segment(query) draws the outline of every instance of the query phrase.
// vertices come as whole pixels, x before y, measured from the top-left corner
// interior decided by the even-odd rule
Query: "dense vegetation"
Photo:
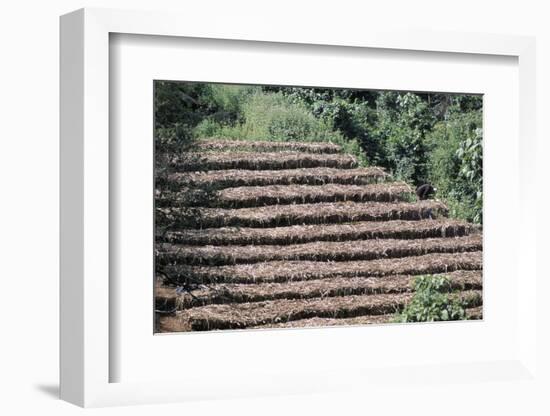
[[[195,139],[202,137],[223,137],[241,139],[268,139],[272,140],[329,141],[342,145],[346,151],[355,155],[363,166],[372,165],[384,167],[398,179],[417,185],[428,182],[438,189],[437,196],[448,204],[451,216],[482,223],[482,97],[466,95],[314,88],[246,86],[158,81],[155,85],[155,129],[157,151],[173,150],[191,145]]]
[[[413,298],[400,313],[395,316],[395,322],[425,322],[440,321],[459,320],[466,319],[466,302],[456,298],[452,298],[449,294],[452,288],[450,280],[446,276],[430,275],[416,277],[414,284],[415,293]]]

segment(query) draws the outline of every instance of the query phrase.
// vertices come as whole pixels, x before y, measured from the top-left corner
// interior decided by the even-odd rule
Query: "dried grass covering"
[[[400,220],[380,222],[369,221],[339,224],[313,225],[298,225],[285,227],[265,228],[248,228],[234,227],[212,228],[200,230],[190,229],[166,232],[159,241],[177,244],[198,245],[249,245],[298,244],[316,241],[346,241],[383,238],[410,239],[465,236],[475,231],[471,224],[457,220],[443,219],[407,221]]]
[[[478,307],[470,308],[466,309],[466,313],[467,319],[472,320],[479,320],[483,319],[483,306],[476,306]]]
[[[294,328],[307,328],[320,327],[343,326],[359,326],[373,324],[385,324],[390,323],[395,315],[389,314],[382,315],[360,316],[349,318],[320,318],[316,317],[312,318],[286,322],[273,324],[269,324],[252,327],[251,329],[271,329]]]
[[[286,322],[316,317],[337,318],[344,318],[368,315],[375,315],[392,314],[401,309],[412,297],[412,293],[400,293],[398,294],[389,294],[308,299],[267,301],[263,302],[223,305],[210,305],[177,312],[176,317],[181,323],[182,331],[204,331],[220,329],[242,329],[262,325]]]
[[[223,266],[167,266],[163,269],[173,279],[182,283],[188,282],[205,283],[242,283],[249,284],[265,282],[285,282],[289,281],[325,279],[337,277],[377,277],[402,274],[411,275],[447,273],[457,270],[482,270],[482,251],[461,253],[436,253],[419,256],[365,261],[331,262],[301,261],[276,261],[253,264],[242,264]]]
[[[415,276],[423,274],[446,274],[451,280],[453,294],[467,301],[469,319],[482,318],[482,237],[471,224],[447,219],[448,208],[439,201],[405,202],[414,199],[412,189],[404,183],[388,183],[389,175],[379,168],[358,168],[355,157],[342,153],[340,146],[329,143],[304,143],[211,139],[197,141],[198,152],[156,154],[156,224],[157,228],[155,306],[157,327],[162,332],[223,329],[356,325],[387,322],[411,300]]]
[[[221,265],[264,262],[285,260],[290,261],[298,260],[313,261],[340,261],[369,260],[422,255],[432,253],[454,253],[472,251],[478,251],[482,249],[482,239],[480,234],[473,234],[468,236],[449,238],[433,238],[408,240],[386,239],[363,240],[339,242],[315,242],[292,245],[206,246],[192,246],[176,245],[165,243],[158,246],[157,260],[158,264]]]
[[[336,144],[325,142],[300,142],[288,141],[290,142],[264,140],[260,141],[237,140],[225,139],[220,138],[218,139],[199,139],[195,144],[198,149],[202,151],[253,151],[257,152],[262,151],[278,151],[282,150],[299,152],[318,153],[332,154],[342,152],[342,147]]]
[[[202,228],[236,226],[245,227],[271,227],[295,225],[342,223],[342,222],[363,221],[417,220],[447,216],[448,210],[444,204],[438,201],[427,200],[414,203],[378,203],[374,202],[366,203],[344,202],[291,205],[280,205],[263,207],[234,209],[212,208],[158,208],[156,220],[158,225],[189,228]]]
[[[231,152],[209,153],[189,152],[179,155],[171,155],[165,154],[157,156],[157,163],[162,166],[169,166],[178,171],[201,171],[235,169],[260,170],[273,170],[322,167],[346,169],[356,168],[358,164],[356,159],[352,156],[347,154],[320,154],[301,152],[279,151],[281,152]]]
[[[319,318],[317,317],[279,323],[261,325],[250,327],[250,329],[273,329],[296,328],[309,328],[320,327],[343,326],[362,326],[372,324],[391,324],[394,317],[393,314],[360,316],[349,318]],[[176,332],[189,331],[189,323],[183,321],[176,316],[161,317],[160,332]],[[471,308],[466,308],[466,315],[468,320],[478,320],[482,319],[482,306]]]
[[[165,176],[159,175],[157,179],[157,187],[177,190],[182,186],[225,188],[229,187],[252,186],[285,185],[297,184],[306,185],[320,185],[332,183],[362,185],[381,182],[387,180],[390,176],[380,168],[375,167],[352,169],[322,168],[312,168],[277,170],[264,170],[260,171],[250,170],[234,170],[199,172],[181,172],[171,173]]]
[[[179,296],[176,292],[176,289],[173,287],[162,285],[162,278],[157,278],[155,284],[155,310],[160,311],[172,311],[176,307],[176,303]]]
[[[294,328],[322,327],[339,326],[360,326],[372,324],[391,324],[394,317],[395,316],[390,314],[388,315],[360,316],[351,318],[336,319],[334,318],[312,318],[275,324],[261,325],[262,326],[253,327],[253,329],[261,329]],[[468,320],[475,320],[482,319],[482,307],[466,308],[466,315]]]
[[[401,310],[412,297],[413,293],[399,293],[393,294],[366,295],[292,300],[287,299],[261,302],[236,304],[212,305],[188,309],[177,313],[176,317],[181,323],[182,328],[188,328],[188,330],[203,331],[217,329],[241,329],[254,326],[287,322],[315,317],[326,318],[345,318],[368,315],[378,315],[391,314]],[[458,294],[472,307],[481,305],[481,291],[468,291]]]
[[[163,191],[159,192],[155,200],[156,206],[198,206],[228,208],[240,208],[284,204],[297,204],[344,201],[363,202],[387,202],[410,201],[414,194],[409,185],[400,182],[394,183],[359,185],[344,185],[338,184],[316,185],[275,185],[228,188],[217,191],[210,191],[192,188],[183,189],[177,192]]]
[[[243,303],[282,299],[301,299],[356,295],[410,292],[414,290],[414,282],[415,276],[407,275],[398,275],[379,278],[345,278],[339,277],[327,279],[308,281],[299,281],[282,283],[240,284],[219,284],[207,286],[177,295],[174,287],[158,286],[156,293],[157,305],[164,305],[165,310],[170,310],[177,306],[179,310],[212,304]],[[465,290],[482,289],[482,272],[460,270],[445,274],[450,280],[453,290]]]

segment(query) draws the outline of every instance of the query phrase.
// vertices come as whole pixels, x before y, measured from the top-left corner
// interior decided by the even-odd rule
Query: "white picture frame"
[[[451,379],[480,386],[483,381],[538,382],[536,355],[536,286],[539,276],[535,266],[536,219],[529,207],[537,203],[534,190],[535,162],[535,42],[533,38],[516,36],[457,33],[405,32],[389,27],[384,31],[374,29],[350,30],[328,35],[320,29],[303,31],[279,30],[276,25],[242,27],[237,35],[231,23],[218,22],[215,26],[204,25],[204,21],[174,14],[100,9],[83,9],[61,17],[61,340],[61,398],[81,406],[99,406],[177,401],[225,397],[244,397],[271,394],[290,394],[370,388],[400,378],[401,384],[445,382]],[[194,374],[167,381],[112,382],[111,366],[119,358],[112,348],[111,311],[116,309],[109,278],[114,260],[110,256],[110,174],[115,168],[110,157],[110,85],[109,58],[111,34],[139,35],[255,42],[276,42],[283,51],[286,45],[329,45],[334,48],[365,48],[394,51],[429,52],[436,54],[467,54],[474,61],[477,55],[505,56],[517,59],[519,92],[518,131],[519,144],[517,189],[510,191],[517,199],[518,220],[515,274],[522,270],[522,278],[517,280],[518,288],[514,316],[517,325],[516,344],[506,355],[495,360],[441,360],[437,363],[427,363],[420,358],[414,367],[414,376],[410,377],[412,367],[366,366],[334,368],[318,373],[272,372],[253,380],[239,379],[230,384],[222,373],[217,381]],[[223,342],[224,334],[210,334],[216,336],[216,342]],[[175,362],[174,372],[181,374],[181,370]]]

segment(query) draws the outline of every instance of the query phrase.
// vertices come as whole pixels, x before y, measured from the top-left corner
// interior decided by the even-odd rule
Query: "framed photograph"
[[[460,382],[470,386],[502,381],[535,383],[536,315],[535,220],[528,209],[534,202],[534,39],[512,36],[386,31],[343,32],[328,38],[321,31],[299,32],[249,28],[236,35],[229,26],[204,27],[199,20],[182,27],[181,16],[157,13],[86,9],[61,17],[61,398],[81,406],[93,406],[370,389],[407,389],[411,384]]]

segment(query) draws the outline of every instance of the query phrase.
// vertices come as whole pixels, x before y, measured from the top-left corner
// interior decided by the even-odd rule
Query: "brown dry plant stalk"
[[[305,299],[289,299],[250,303],[211,305],[193,308],[177,312],[176,317],[182,325],[190,330],[235,329],[241,329],[254,326],[286,322],[316,317],[325,318],[346,318],[369,315],[383,315],[395,313],[403,308],[412,299],[413,293],[398,293],[396,294],[356,295],[337,297]],[[451,296],[456,296],[463,300],[469,308],[481,305],[481,291],[465,291]]]
[[[415,203],[378,203],[374,202],[366,203],[345,202],[271,206],[235,209],[213,208],[157,208],[157,224],[173,227],[198,228],[222,227],[227,226],[254,227],[271,227],[308,224],[326,224],[359,221],[419,220],[429,218],[438,218],[442,216],[447,216],[448,208],[441,202],[428,200]]]
[[[321,154],[302,152],[281,151],[279,152],[215,152],[209,153],[189,152],[181,154],[171,154],[157,155],[157,162],[181,171],[202,171],[232,169],[267,170],[326,167],[331,168],[349,169],[358,167],[358,162],[353,156],[346,154]]]
[[[307,281],[296,281],[281,283],[237,284],[226,283],[204,286],[188,292],[177,293],[176,288],[172,286],[165,286],[159,283],[156,292],[157,304],[167,305],[164,309],[171,309],[175,307],[183,309],[211,304],[236,303],[242,303],[281,299],[299,299],[372,294],[410,292],[414,290],[414,281],[417,276],[405,275],[391,275],[381,278],[372,277],[368,278],[359,277],[351,278],[338,277],[326,279]],[[450,280],[450,288],[454,290],[464,290],[481,289],[482,283],[482,274],[480,270],[472,271],[459,270],[444,275]]]
[[[308,280],[325,279],[335,277],[377,277],[403,274],[416,275],[427,274],[446,273],[457,270],[482,270],[482,251],[459,253],[439,253],[391,259],[385,259],[339,262],[297,261],[275,261],[252,264],[242,264],[222,266],[184,266],[172,265],[166,266],[163,270],[177,282],[191,281],[199,284],[222,283],[240,283],[251,284],[263,282],[282,282],[298,280]]]
[[[298,152],[319,153],[332,154],[342,152],[341,146],[333,143],[325,142],[307,142],[285,141],[257,140],[259,141],[245,140],[237,140],[218,138],[207,138],[205,139],[199,139],[195,144],[197,150],[204,151],[216,151],[220,152],[235,151],[255,151],[257,152],[266,151],[270,152],[284,150]]]
[[[367,221],[350,223],[318,225],[298,225],[285,227],[265,228],[228,227],[204,229],[200,230],[188,229],[169,231],[163,235],[163,241],[176,244],[199,245],[250,245],[297,244],[318,241],[345,241],[387,238],[408,239],[464,236],[476,231],[468,222],[443,218],[442,219],[409,221],[400,220],[380,222]]]
[[[311,168],[276,170],[220,170],[201,172],[173,172],[166,175],[157,177],[157,187],[178,190],[181,186],[210,187],[217,189],[230,187],[249,186],[288,185],[294,184],[309,185],[320,185],[332,183],[362,185],[387,181],[391,177],[379,167],[367,167],[352,169],[322,168]]]
[[[252,263],[284,260],[291,261],[299,260],[314,261],[339,261],[370,260],[421,255],[432,253],[452,253],[472,251],[478,251],[482,249],[482,239],[480,234],[473,234],[468,236],[449,238],[433,238],[409,240],[383,239],[334,242],[326,242],[322,241],[292,245],[209,246],[195,246],[177,245],[165,243],[158,245],[157,264],[173,264],[218,265]]]
[[[227,208],[240,208],[270,205],[280,205],[346,201],[361,202],[389,202],[408,201],[412,199],[413,192],[410,186],[404,183],[395,183],[360,185],[344,185],[338,184],[316,185],[278,185],[237,187],[214,191],[192,188],[183,188],[178,191],[159,191],[156,200],[156,206],[201,206]]]

